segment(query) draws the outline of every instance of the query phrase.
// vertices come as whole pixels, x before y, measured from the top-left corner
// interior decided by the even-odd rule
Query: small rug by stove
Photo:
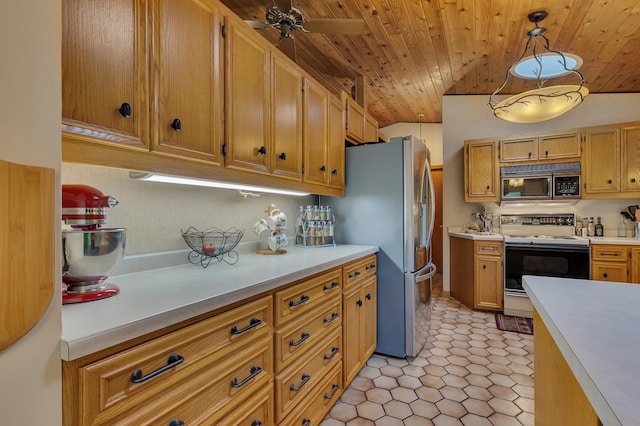
[[[495,313],[495,319],[496,325],[499,330],[526,334],[533,335],[533,322],[530,318],[510,316],[499,313]]]

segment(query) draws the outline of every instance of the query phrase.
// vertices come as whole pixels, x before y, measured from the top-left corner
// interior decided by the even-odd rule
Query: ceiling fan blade
[[[284,13],[288,12],[292,7],[292,1],[290,0],[273,0],[274,5],[278,8],[278,10]]]
[[[245,24],[246,23],[251,27],[255,29],[261,29],[270,27],[270,25],[269,24],[265,22],[249,20],[245,20]]]
[[[295,42],[293,37],[285,37],[280,39],[279,45],[279,49],[284,53],[291,59],[296,62],[296,51]]]
[[[364,31],[364,19],[310,19],[304,21],[303,26],[307,31],[312,32],[335,34],[362,34]]]

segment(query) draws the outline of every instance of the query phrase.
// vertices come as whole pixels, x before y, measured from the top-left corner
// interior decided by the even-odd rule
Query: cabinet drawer
[[[276,377],[275,383],[276,419],[279,423],[309,392],[312,388],[323,380],[328,370],[335,365],[341,364],[341,335],[340,330],[336,330],[312,349],[307,356],[300,357],[298,362],[292,365]]]
[[[221,360],[212,356],[199,362],[189,369],[189,375],[181,382],[176,382],[164,392],[145,402],[141,402],[136,398],[132,398],[102,413],[89,424],[98,425],[130,424],[135,425],[147,424],[168,425],[174,419],[189,425],[201,425],[212,424],[206,419],[218,416],[227,408],[247,399],[265,387],[272,388],[272,339],[268,337],[254,342],[241,350]]]
[[[319,424],[335,403],[343,392],[341,384],[341,378],[342,372],[339,364],[328,373],[318,386],[315,387],[303,400],[279,425],[286,426],[315,425]]]
[[[327,303],[291,324],[276,331],[275,336],[275,357],[276,371],[280,372],[306,352],[318,341],[324,336],[332,330],[341,329],[342,320],[341,299],[341,294],[336,294]]]
[[[503,241],[475,241],[475,250],[476,254],[481,255],[494,255],[501,256],[503,252]]]
[[[316,307],[332,296],[341,293],[342,284],[341,269],[336,269],[331,271],[301,282],[285,289],[275,293],[275,325],[278,326],[284,323],[300,316]]]
[[[274,424],[273,395],[273,386],[265,386],[262,390],[239,405],[232,408],[229,413],[224,416],[221,420],[215,419],[209,419],[202,424],[214,424],[218,426],[232,426],[239,425],[248,426],[261,425],[266,426]]]
[[[609,262],[613,261],[618,262],[627,262],[629,256],[628,247],[624,246],[593,245],[591,251],[593,260],[605,260]]]
[[[627,263],[613,262],[593,261],[591,268],[591,280],[617,282],[628,282],[628,272]]]
[[[81,397],[84,402],[83,421],[88,424],[101,412],[134,397],[138,403],[174,388],[176,384],[187,379],[188,372],[197,363],[207,357],[220,358],[239,351],[256,339],[272,335],[271,319],[273,310],[271,297],[265,297],[145,343],[128,350],[80,368],[79,375]],[[134,371],[138,379],[134,383]]]
[[[343,267],[343,278],[344,286],[346,287],[353,283],[359,282],[360,280],[376,274],[377,269],[377,259],[375,254],[353,262]]]

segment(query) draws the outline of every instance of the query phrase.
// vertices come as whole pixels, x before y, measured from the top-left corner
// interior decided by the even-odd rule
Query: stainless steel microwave
[[[567,163],[551,163],[501,167],[501,201],[534,200],[547,200],[580,199],[580,162],[569,162]]]

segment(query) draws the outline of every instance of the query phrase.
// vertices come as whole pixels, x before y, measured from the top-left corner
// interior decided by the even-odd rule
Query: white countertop
[[[335,247],[309,248],[287,246],[287,253],[282,255],[260,255],[253,253],[241,253],[237,263],[232,265],[214,260],[207,268],[189,263],[182,265],[127,274],[110,277],[107,281],[120,287],[120,294],[109,298],[85,303],[63,305],[62,312],[63,331],[61,345],[61,356],[63,360],[70,361],[211,311],[261,293],[377,252],[378,246],[350,245],[339,245]]]
[[[637,425],[640,418],[640,405],[637,400],[640,390],[640,339],[638,335],[640,327],[640,285],[575,279],[524,276],[523,286],[596,412],[604,425]]]
[[[587,237],[590,241],[590,245],[597,244],[602,244],[623,245],[640,245],[640,239],[633,237],[611,237],[605,236],[603,237]]]
[[[490,240],[503,241],[503,236],[498,233],[490,233],[480,232],[466,231],[461,227],[448,227],[448,234],[451,235],[462,238],[477,240]]]

